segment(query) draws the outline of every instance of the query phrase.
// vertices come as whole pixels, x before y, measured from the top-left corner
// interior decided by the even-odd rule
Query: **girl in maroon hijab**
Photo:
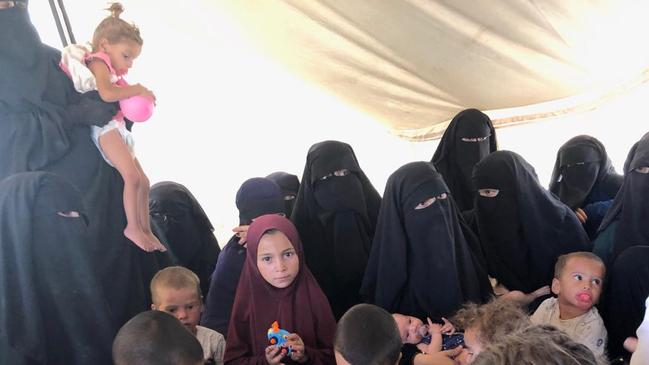
[[[336,323],[327,299],[318,285],[305,263],[302,247],[296,228],[288,219],[275,214],[261,216],[253,221],[248,230],[247,257],[238,286],[228,332],[228,337],[224,359],[225,364],[315,364],[335,364],[333,352],[333,340]],[[281,348],[268,343],[267,333],[275,320],[284,329],[290,333],[286,338],[292,352],[288,355],[284,355]]]

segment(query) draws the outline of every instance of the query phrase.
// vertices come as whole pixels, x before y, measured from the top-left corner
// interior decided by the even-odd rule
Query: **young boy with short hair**
[[[602,260],[592,252],[574,252],[559,257],[555,266],[555,271],[551,286],[552,292],[558,297],[546,299],[530,318],[534,324],[548,324],[553,325],[567,333],[574,341],[584,344],[597,356],[603,356],[607,338],[607,332],[602,319],[594,306],[599,300],[602,290],[606,268]]]
[[[363,365],[367,364],[380,365],[396,365],[399,361],[402,342],[395,320],[387,311],[377,306],[369,304],[358,304],[349,309],[340,319],[337,325],[334,341],[334,352],[337,365]]]
[[[203,350],[195,337],[188,333],[178,320],[169,314],[159,311],[149,311],[140,313],[124,324],[115,337],[112,349],[113,360],[115,365],[203,365]]]
[[[152,301],[151,309],[166,312],[177,318],[187,330],[197,338],[203,349],[205,361],[214,361],[217,365],[222,365],[225,348],[225,339],[221,334],[213,330],[198,325],[203,307],[199,278],[191,271],[181,266],[172,266],[159,271],[151,281],[150,286]]]

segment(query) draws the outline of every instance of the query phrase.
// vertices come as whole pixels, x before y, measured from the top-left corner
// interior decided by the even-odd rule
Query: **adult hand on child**
[[[80,95],[78,103],[68,105],[65,110],[65,116],[68,122],[72,124],[77,124],[103,126],[111,120],[118,110],[118,103],[107,103],[101,100],[97,91],[91,91]]]
[[[232,230],[239,239],[238,244],[242,245],[242,246],[246,247],[247,237],[247,233],[249,226],[247,225],[242,225],[234,228]]]
[[[292,350],[291,355],[291,359],[299,363],[305,363],[308,359],[305,352],[305,346],[303,341],[300,336],[295,333],[290,333],[292,334],[287,335],[287,340],[286,344],[291,347]]]
[[[266,347],[265,352],[265,358],[269,365],[284,365],[281,361],[284,356],[285,355],[281,352],[281,348],[277,346],[273,345]]]

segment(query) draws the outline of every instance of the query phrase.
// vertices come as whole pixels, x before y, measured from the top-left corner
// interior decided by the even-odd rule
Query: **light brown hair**
[[[482,305],[478,305],[474,303],[468,303],[461,309],[457,313],[453,318],[453,323],[460,327],[465,331],[469,329],[475,330],[481,343],[485,345],[493,342],[498,338],[510,333],[527,327],[531,325],[529,317],[518,305],[510,301],[497,299]]]
[[[477,365],[533,365],[537,364],[552,365],[602,365],[606,363],[595,357],[591,350],[584,345],[576,342],[563,332],[555,327],[547,325],[536,325],[508,335],[488,346],[478,355],[472,364]]]
[[[98,51],[102,39],[106,39],[111,45],[126,40],[132,41],[141,46],[143,43],[139,29],[136,25],[125,21],[119,17],[124,10],[123,6],[120,3],[116,2],[110,5],[107,9],[111,14],[99,23],[93,35],[92,44],[93,51]]]
[[[600,257],[591,252],[583,251],[579,251],[566,254],[559,256],[555,265],[554,272],[554,278],[560,279],[559,278],[568,261],[573,258],[581,258],[588,259],[594,261],[598,263],[602,266],[604,275],[606,271],[606,268],[604,263]]]
[[[152,279],[150,285],[151,297],[154,304],[158,305],[159,301],[157,290],[160,288],[170,288],[178,290],[179,289],[190,288],[195,289],[198,297],[202,298],[200,286],[200,280],[197,275],[188,269],[180,266],[171,266],[157,272]]]

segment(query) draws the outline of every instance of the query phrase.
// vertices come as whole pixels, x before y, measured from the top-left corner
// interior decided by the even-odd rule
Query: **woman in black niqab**
[[[559,255],[576,251],[591,251],[591,246],[587,234],[573,211],[540,185],[534,169],[518,154],[508,151],[495,151],[477,164],[473,172],[474,183],[477,190],[475,207],[480,240],[486,257],[489,273],[509,290],[518,290],[527,293],[549,284],[553,276],[553,268]]]
[[[201,325],[212,329],[222,334],[227,338],[230,318],[237,288],[246,257],[246,242],[241,242],[240,234],[234,234],[221,252],[211,277],[209,292],[206,297],[206,303],[201,320]],[[257,177],[246,180],[241,186],[236,195],[236,205],[239,211],[239,226],[249,226],[255,218],[267,214],[285,214],[284,198],[279,186],[268,178]]]
[[[441,174],[450,190],[460,211],[472,210],[475,190],[473,186],[472,177],[473,166],[489,154],[497,150],[497,142],[494,128],[489,116],[476,109],[466,109],[457,114],[451,121],[444,133],[438,145],[431,162],[433,163],[437,171]]]
[[[645,314],[645,301],[649,294],[649,246],[633,246],[623,251],[608,269],[608,274],[602,306],[602,315],[608,334],[608,342],[607,351],[610,359],[614,359],[622,356],[628,360],[630,355],[623,347],[623,342],[627,337],[636,336],[636,329],[640,326]]]
[[[649,215],[649,133],[647,133],[631,148],[624,165],[624,181],[610,208],[605,216],[599,229],[597,238],[594,242],[596,254],[603,258],[606,264],[612,263],[621,252],[632,246],[649,246],[649,226],[647,219]]]
[[[292,217],[303,241],[307,264],[328,298],[335,316],[339,318],[347,309],[360,302],[359,292],[370,250],[381,198],[361,169],[350,145],[337,141],[323,141],[312,146],[307,155],[307,159]]]
[[[451,195],[441,176],[429,162],[413,162],[400,167],[388,179],[380,210],[375,234],[361,292],[362,296],[370,302],[378,305],[393,313],[405,314],[424,319],[428,317],[437,318],[450,316],[466,302],[483,303],[490,299],[492,292],[481,253],[472,251],[479,248],[478,241],[467,226],[455,204]]]
[[[21,365],[32,364],[111,364],[111,347],[112,339],[117,330],[106,300],[106,294],[102,289],[91,260],[91,247],[95,244],[88,234],[85,212],[80,193],[62,177],[44,172],[18,173],[0,182],[0,306],[0,362],[4,364]]]
[[[582,209],[587,217],[584,227],[591,238],[593,238],[601,222],[623,182],[623,176],[616,173],[602,143],[594,137],[581,135],[571,139],[561,146],[558,152],[549,188],[551,192],[558,196],[560,200],[574,210]]]
[[[287,217],[291,216],[296,197],[299,190],[300,183],[297,176],[284,172],[278,171],[268,175],[267,178],[275,182],[281,189],[284,196]]]
[[[105,162],[89,136],[91,124],[103,125],[108,122],[117,111],[116,105],[102,102],[97,93],[77,93],[68,77],[59,67],[61,56],[58,50],[42,44],[29,18],[28,11],[19,5],[6,9],[0,9],[0,180],[18,172],[33,171],[48,171],[64,177],[82,193],[89,221],[88,232],[92,245],[91,263],[99,274],[102,287],[110,294],[107,298],[118,328],[134,315],[149,307],[150,300],[147,288],[152,277],[165,262],[163,254],[146,253],[134,246],[123,234],[125,219],[122,201],[123,181],[119,173]]]
[[[177,265],[183,266],[194,272],[199,278],[203,295],[206,296],[209,289],[209,279],[214,269],[220,250],[217,240],[213,233],[214,229],[209,219],[199,203],[189,190],[181,184],[169,181],[154,184],[151,188],[149,196],[149,208],[154,232],[167,246]]]

